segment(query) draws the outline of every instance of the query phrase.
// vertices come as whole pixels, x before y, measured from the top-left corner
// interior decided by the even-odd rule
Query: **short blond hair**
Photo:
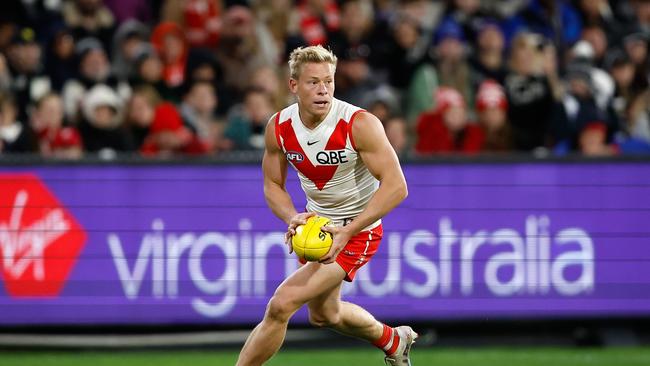
[[[336,69],[337,62],[337,58],[332,51],[325,48],[318,44],[317,46],[299,47],[293,50],[290,55],[288,61],[290,72],[290,77],[297,80],[304,64],[309,63],[321,63],[326,62],[332,64]]]

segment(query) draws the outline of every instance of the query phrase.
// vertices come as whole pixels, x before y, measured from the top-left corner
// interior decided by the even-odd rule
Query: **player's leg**
[[[377,321],[371,314],[361,307],[355,304],[343,301],[340,298],[341,284],[330,291],[319,296],[308,302],[310,323],[318,327],[327,327],[335,330],[343,334],[374,342],[382,336],[383,328],[383,324]]]
[[[310,321],[317,326],[326,326],[345,334],[368,340],[375,346],[383,350],[386,355],[386,362],[391,365],[410,365],[409,356],[411,346],[418,334],[408,326],[402,326],[393,328],[379,322],[366,310],[357,305],[339,300],[341,286],[338,286],[331,291],[309,301]],[[377,250],[382,236],[382,230],[380,226],[377,229],[361,233],[350,240],[343,251],[338,256],[336,262],[345,273],[347,280],[353,280],[357,270],[373,257]]]
[[[390,327],[378,321],[367,311],[358,305],[340,300],[340,293],[341,287],[340,285],[330,291],[308,302],[309,312],[309,319],[312,324],[319,327],[327,327],[343,334],[367,340],[385,353],[387,365],[411,366],[409,355],[411,346],[418,335],[409,326],[402,326],[395,328]]]
[[[249,336],[240,354],[237,366],[244,366],[261,365],[275,354],[282,344],[290,317],[303,305],[312,299],[339,286],[345,277],[345,273],[339,266],[331,265],[324,265],[317,263],[308,263],[295,272],[280,285],[269,302],[264,318]]]

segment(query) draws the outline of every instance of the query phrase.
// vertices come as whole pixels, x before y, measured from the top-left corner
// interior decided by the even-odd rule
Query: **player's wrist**
[[[299,213],[296,211],[295,210],[292,214],[291,212],[284,216],[283,220],[287,225],[290,225],[292,221]]]

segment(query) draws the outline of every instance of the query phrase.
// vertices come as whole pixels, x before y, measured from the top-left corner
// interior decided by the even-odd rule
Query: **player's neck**
[[[306,112],[304,108],[299,108],[299,113],[300,119],[304,126],[309,129],[314,129],[320,125],[326,118],[331,110],[331,105],[325,114],[321,114],[323,115],[317,114],[313,114]]]

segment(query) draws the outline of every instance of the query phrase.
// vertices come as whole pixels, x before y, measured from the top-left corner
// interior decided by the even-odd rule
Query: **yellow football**
[[[333,241],[331,233],[320,230],[322,227],[329,224],[330,220],[324,217],[316,216],[309,217],[305,224],[301,225],[296,228],[296,233],[292,238],[292,246],[293,250],[299,258],[308,261],[319,261],[324,255],[328,253]]]

